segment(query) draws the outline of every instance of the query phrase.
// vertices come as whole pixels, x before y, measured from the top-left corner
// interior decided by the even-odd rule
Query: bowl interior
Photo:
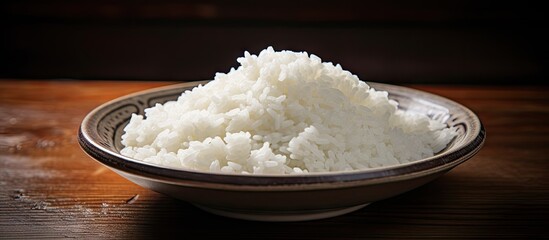
[[[442,97],[424,92],[400,86],[369,82],[368,84],[377,90],[389,91],[389,98],[397,101],[402,110],[425,114],[431,118],[444,123],[457,129],[458,134],[446,148],[432,157],[409,163],[386,167],[337,173],[332,172],[306,175],[298,177],[292,177],[300,183],[326,181],[325,176],[336,176],[332,181],[348,181],[367,178],[378,178],[399,175],[432,169],[451,163],[455,166],[460,163],[455,161],[465,161],[464,156],[476,153],[484,141],[484,130],[477,116],[467,108],[457,103]],[[155,166],[148,163],[130,159],[120,154],[122,148],[121,137],[133,113],[143,114],[145,109],[160,103],[164,103],[171,100],[176,100],[181,93],[205,82],[191,82],[143,91],[110,101],[91,112],[82,124],[80,140],[85,150],[98,160],[107,165],[113,166],[124,171],[129,170],[143,171],[155,174],[163,174],[170,177],[188,177],[193,178],[205,173],[195,172],[191,170],[175,169],[167,169],[162,166]],[[230,181],[239,182],[247,178],[261,178],[261,176],[235,176],[209,173],[210,177],[194,180],[202,180],[216,182]],[[261,180],[253,180],[253,184],[272,183],[273,179],[267,179]],[[281,184],[293,183],[294,180],[282,180]],[[322,177],[312,180],[307,178],[316,176]],[[266,176],[273,178],[281,178],[277,176]]]

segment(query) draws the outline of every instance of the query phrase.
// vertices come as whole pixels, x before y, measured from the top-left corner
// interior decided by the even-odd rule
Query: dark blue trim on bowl
[[[117,170],[133,174],[156,179],[205,182],[221,184],[259,186],[270,186],[329,183],[360,181],[375,179],[389,179],[399,176],[418,173],[450,165],[454,167],[470,158],[480,150],[486,138],[486,132],[481,122],[473,112],[457,103],[442,97],[416,90],[403,87],[376,83],[367,83],[378,90],[384,90],[412,98],[422,96],[443,105],[451,106],[464,112],[467,118],[474,121],[465,123],[474,125],[475,129],[466,129],[467,133],[474,134],[470,131],[478,131],[475,136],[468,140],[465,145],[460,146],[448,152],[444,152],[428,159],[408,164],[404,164],[376,169],[359,170],[347,172],[335,172],[301,175],[245,175],[202,172],[164,167],[131,159],[120,154],[116,146],[115,131],[122,126],[120,121],[125,119],[118,119],[110,123],[113,127],[112,136],[100,132],[99,124],[109,119],[107,115],[117,109],[123,108],[129,102],[134,103],[141,113],[146,103],[150,103],[150,99],[142,99],[143,96],[152,96],[156,93],[164,91],[166,95],[175,96],[174,93],[180,93],[193,87],[199,83],[187,83],[140,92],[116,99],[97,108],[88,115],[84,120],[78,131],[78,141],[83,150],[94,159],[107,166]]]

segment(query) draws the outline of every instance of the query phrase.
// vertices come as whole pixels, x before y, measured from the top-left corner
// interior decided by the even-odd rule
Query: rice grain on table
[[[275,51],[270,47],[255,55],[245,52],[244,57],[238,58],[240,66],[227,73],[217,73],[214,80],[184,92],[177,100],[159,104],[145,110],[145,116],[133,114],[122,138],[123,155],[147,162],[171,167],[225,173],[256,174],[298,174],[316,172],[345,171],[394,165],[430,157],[445,148],[456,134],[454,129],[449,128],[443,123],[431,119],[426,116],[399,110],[397,102],[389,99],[386,91],[377,91],[348,71],[343,70],[341,66],[322,61],[319,57],[305,52]]]

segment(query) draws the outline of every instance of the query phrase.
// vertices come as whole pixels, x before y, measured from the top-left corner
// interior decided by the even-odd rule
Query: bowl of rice
[[[484,127],[475,113],[462,105],[446,98],[425,92],[401,86],[363,81],[339,65],[321,61],[320,57],[304,52],[276,51],[270,47],[255,55],[247,52],[237,60],[240,66],[225,73],[217,73],[212,81],[188,82],[144,91],[121,97],[101,105],[88,114],[81,124],[78,137],[82,149],[90,156],[120,175],[141,186],[191,203],[207,212],[233,218],[262,221],[297,221],[327,218],[355,211],[373,202],[391,197],[413,189],[431,181],[472,157],[481,149],[486,137]]]

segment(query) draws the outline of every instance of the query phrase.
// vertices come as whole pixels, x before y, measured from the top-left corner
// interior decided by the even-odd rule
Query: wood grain
[[[159,237],[235,237],[241,239],[356,239],[365,238],[420,239],[440,238],[445,239],[521,239],[547,237],[549,220],[549,149],[549,99],[547,87],[418,85],[412,87],[445,96],[463,104],[477,113],[487,129],[487,140],[483,149],[473,158],[432,183],[397,197],[374,203],[363,209],[350,214],[325,220],[291,223],[265,223],[234,220],[208,214],[188,204],[137,186],[102,166],[83,153],[76,140],[77,129],[82,119],[91,109],[113,98],[144,89],[169,84],[173,82],[59,81],[15,81],[5,80],[0,83],[0,238],[18,239],[75,238],[95,238],[136,239]]]

